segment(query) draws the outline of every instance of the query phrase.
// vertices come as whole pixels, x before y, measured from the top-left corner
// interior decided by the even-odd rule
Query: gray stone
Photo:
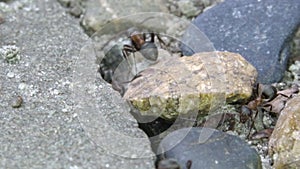
[[[177,160],[183,169],[186,169],[186,163],[190,160],[192,161],[192,165],[191,169],[197,169],[201,168],[212,169],[223,169],[227,168],[236,169],[262,169],[260,158],[255,149],[251,148],[248,144],[236,136],[227,134],[220,131],[208,128],[185,128],[173,132],[163,139],[159,146],[158,153],[162,153],[159,158],[173,158]]]
[[[183,14],[184,15],[190,18],[190,17],[197,16],[195,15],[199,14],[199,9],[198,9],[194,6],[193,2],[184,0],[180,0],[182,1],[178,1],[177,4],[179,8]]]
[[[286,0],[282,1],[264,0],[251,0],[247,1],[233,0],[228,0],[206,11],[197,17],[193,23],[204,32],[214,45],[215,48],[220,51],[226,50],[232,52],[239,53],[255,66],[259,72],[258,81],[262,83],[271,83],[281,80],[285,71],[290,49],[290,42],[294,32],[300,24],[300,6],[298,0]],[[193,44],[193,32],[188,29],[183,40],[187,45],[191,46],[200,45],[198,44]],[[190,54],[191,52],[184,48],[185,54]],[[203,52],[201,51],[193,51],[196,52]]]
[[[83,12],[83,6],[85,1],[83,0],[56,0],[63,6],[69,8],[69,11],[68,11],[72,16],[76,17],[80,17]]]
[[[76,19],[66,14],[65,10],[55,1],[24,0],[20,1],[13,1],[7,5],[8,9],[4,12],[5,22],[1,24],[0,47],[11,45],[18,47],[21,58],[17,64],[6,63],[5,59],[0,59],[0,91],[1,95],[0,108],[0,141],[1,145],[0,152],[0,168],[74,168],[129,168],[136,169],[143,168],[150,169],[154,168],[154,157],[147,136],[138,128],[135,120],[129,113],[128,106],[116,92],[106,83],[102,80],[97,72],[96,58],[91,51],[88,56],[84,54],[83,46],[88,45],[89,39],[80,27]],[[18,108],[12,108],[12,102],[17,96],[21,96],[24,102]],[[11,78],[7,76],[7,72],[14,72],[15,76]],[[84,81],[84,85],[80,84],[81,77]]]
[[[202,1],[196,0],[167,0],[167,6],[169,10],[170,13],[179,17],[185,17],[191,19],[195,17],[201,13],[205,10],[225,0],[200,0]]]
[[[139,13],[148,12],[167,12],[167,8],[165,6],[163,1],[159,0],[151,1],[153,0],[142,0],[144,1],[134,0],[128,1],[108,0],[110,1],[105,0],[101,1],[97,0],[91,0],[86,2],[86,12],[84,16],[82,21],[82,25],[85,29],[89,35],[91,35],[95,32],[99,30],[103,25],[107,24],[110,20],[118,18],[122,18],[122,17]],[[134,23],[134,20],[131,21]]]

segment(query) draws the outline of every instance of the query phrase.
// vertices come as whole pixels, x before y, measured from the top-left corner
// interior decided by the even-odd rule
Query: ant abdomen
[[[146,43],[144,44],[143,44],[140,50],[140,53],[147,59],[152,61],[156,61],[158,57],[158,51],[157,46],[153,43]]]

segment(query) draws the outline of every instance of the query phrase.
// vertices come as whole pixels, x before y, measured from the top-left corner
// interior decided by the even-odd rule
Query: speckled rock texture
[[[110,20],[118,18],[121,18],[125,16],[132,15],[137,13],[150,12],[167,12],[167,8],[165,6],[163,1],[159,0],[145,0],[141,1],[137,0],[133,0],[129,1],[125,0],[121,1],[113,0],[90,0],[86,2],[87,9],[85,14],[81,23],[89,35],[99,30],[103,25],[107,24]]]
[[[269,141],[269,151],[272,156],[273,154],[274,162],[274,168],[278,169],[287,168],[300,168],[300,95],[298,95],[288,101],[285,108],[282,111],[277,122],[273,132]]]
[[[180,114],[188,114],[192,112],[199,111],[202,113],[207,113],[214,105],[212,104],[222,104],[221,101],[225,100],[229,103],[244,100],[250,97],[252,93],[252,85],[255,83],[257,75],[256,69],[244,59],[241,55],[228,52],[207,52],[205,53],[198,53],[190,57],[173,58],[162,61],[155,65],[148,68],[140,73],[141,76],[131,82],[126,93],[125,92],[124,98],[130,101],[134,107],[140,110],[141,114],[146,115],[160,115],[166,119],[174,119]]]
[[[90,40],[80,27],[78,20],[68,15],[64,8],[56,1],[50,0],[46,1],[34,0],[12,0],[8,3],[0,2],[0,11],[5,21],[0,24],[0,50],[4,57],[0,57],[0,168],[21,168],[25,169],[56,168],[76,169],[85,168],[118,169],[122,168],[139,169],[154,169],[154,158],[148,138],[138,127],[135,119],[130,115],[128,106],[120,96],[105,82],[101,78],[97,72],[96,57],[90,51],[86,58],[82,56],[83,48]]]
[[[257,79],[261,83],[271,83],[276,82],[282,79],[290,53],[291,41],[294,33],[300,25],[300,9],[299,0],[285,0],[281,1],[267,0],[249,0],[245,1],[235,0],[227,0],[207,10],[198,16],[193,22],[212,42],[216,50],[222,51],[226,50],[232,52],[239,53],[248,60],[251,64],[255,66],[259,74]],[[183,40],[187,45],[192,46],[202,45],[196,43],[193,39],[194,33],[188,29]],[[192,51],[184,50],[186,55]],[[193,51],[196,52],[204,52],[202,51]]]

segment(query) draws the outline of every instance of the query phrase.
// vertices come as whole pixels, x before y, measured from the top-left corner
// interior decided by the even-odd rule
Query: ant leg
[[[133,53],[138,51],[132,46],[128,45],[124,45],[122,51],[124,58],[124,59],[128,59],[128,53],[130,52]]]
[[[263,109],[260,107],[257,108],[258,114],[255,120],[256,120],[256,126],[255,127],[257,131],[259,131],[265,129],[265,124],[264,126],[263,119],[264,116]]]
[[[143,39],[146,40],[147,36],[146,38],[146,33],[143,33]],[[154,38],[153,37],[153,41],[152,40],[152,35],[151,36],[151,40],[152,41],[150,42],[154,42]],[[151,34],[153,33],[149,33]]]
[[[129,52],[133,53],[137,51],[136,50],[133,46],[128,45],[124,45],[122,51],[124,59],[128,59],[128,54]]]
[[[186,163],[186,167],[187,169],[191,169],[192,163],[191,159],[190,161],[189,159]]]
[[[163,44],[164,47],[166,47],[166,44],[165,43],[157,33],[156,36],[160,44]]]
[[[131,53],[133,54],[133,58],[135,70],[136,71],[132,74],[134,74],[134,77],[137,73],[138,75],[137,68],[135,57],[135,52]]]
[[[123,59],[126,60],[127,64],[130,65],[129,61],[128,60],[128,53],[131,51],[130,48],[126,48],[128,47],[124,45],[123,50],[122,48]]]
[[[155,34],[154,33],[150,33],[150,37],[151,36],[150,42],[154,43]],[[145,38],[146,38],[146,37],[145,36]]]
[[[137,50],[132,46],[128,45],[124,45],[123,48],[122,52],[124,57],[124,60],[125,58],[127,62],[131,69],[130,72],[131,70],[131,74],[132,72],[132,67],[128,57],[128,54],[130,51],[133,55],[133,60],[135,68],[135,73],[133,73],[135,75],[137,72],[136,62],[135,59],[135,54],[134,54]]]
[[[261,106],[260,108],[259,106],[256,110],[256,112],[254,118],[251,117],[252,122],[250,127],[249,132],[246,138],[250,139],[248,138],[250,138],[251,131],[254,127],[254,124],[256,121],[257,116],[260,116],[258,120],[260,120],[259,123],[262,123],[258,125],[262,126],[263,124],[262,120],[263,116],[262,118],[263,114]],[[256,126],[255,129],[257,130]]]
[[[251,134],[251,130],[252,130],[254,126],[255,120],[258,114],[258,109],[255,113],[254,119],[252,116],[250,117],[251,121],[251,123],[249,131],[247,136],[245,137],[249,139]]]

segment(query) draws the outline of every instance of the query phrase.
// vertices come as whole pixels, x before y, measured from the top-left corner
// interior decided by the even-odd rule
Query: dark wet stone
[[[226,168],[237,169],[262,169],[260,158],[256,151],[252,148],[245,142],[238,137],[233,135],[228,134],[220,131],[208,128],[195,128],[186,128],[178,130],[170,134],[164,138],[160,144],[158,149],[158,153],[164,152],[160,156],[161,159],[166,158],[172,158],[177,160],[183,169],[185,169],[186,163],[190,160],[192,161],[192,165],[191,169],[197,169],[201,168],[210,169],[222,169]]]
[[[299,0],[285,0],[281,1],[265,0],[251,0],[247,1],[233,0],[228,0],[208,10],[199,16],[194,20],[194,24],[204,32],[214,45],[217,50],[226,50],[232,52],[240,53],[244,57],[252,64],[256,67],[259,73],[258,81],[262,83],[270,83],[278,81],[282,79],[286,67],[287,61],[290,55],[290,42],[295,31],[300,24],[300,7]],[[189,29],[182,40],[190,46],[200,45],[199,44],[195,44],[193,32]],[[185,55],[192,53],[186,49],[183,49]],[[199,48],[203,51],[205,48]],[[197,53],[201,51],[193,51]]]

